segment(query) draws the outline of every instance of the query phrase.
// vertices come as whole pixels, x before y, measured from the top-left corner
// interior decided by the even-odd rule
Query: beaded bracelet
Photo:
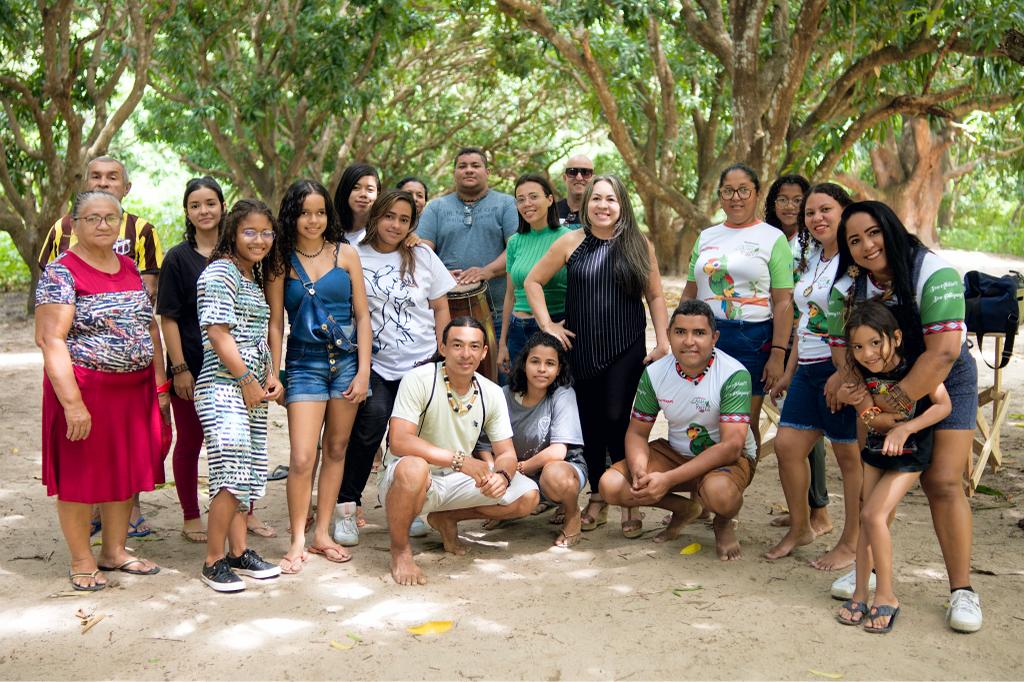
[[[173,365],[170,369],[172,375],[176,376],[185,372],[189,371],[188,365],[186,363],[182,363],[178,365]]]
[[[518,461],[516,467],[517,472],[521,474],[525,474],[524,467],[524,462],[522,461]]]
[[[238,386],[243,387],[255,381],[255,377],[250,370],[247,370],[242,376],[237,378],[236,382]]]
[[[874,418],[881,414],[881,409],[876,406],[871,406],[860,413],[860,417],[863,423],[869,428]]]
[[[460,450],[455,452],[452,459],[451,465],[451,469],[455,472],[460,472],[462,468],[465,458],[465,453]]]
[[[913,402],[901,387],[897,383],[890,386],[884,386],[880,389],[879,393],[891,399],[897,408],[906,415],[909,416],[913,407]]]

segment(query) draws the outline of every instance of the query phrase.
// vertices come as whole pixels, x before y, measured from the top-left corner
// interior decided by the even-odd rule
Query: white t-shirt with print
[[[800,276],[794,288],[794,303],[800,315],[797,332],[799,361],[803,365],[832,359],[829,345],[828,316],[829,298],[838,267],[839,260],[837,254],[827,261],[822,260],[823,250],[819,245],[809,249],[806,269]]]
[[[413,248],[416,266],[412,276],[401,277],[401,255],[397,252],[381,253],[369,245],[360,245],[357,249],[361,261],[374,341],[379,347],[372,360],[373,369],[383,378],[389,380],[401,379],[416,363],[430,357],[437,348],[434,317],[429,301],[446,295],[457,283],[434,252],[422,245]]]
[[[717,318],[753,322],[763,322],[772,318],[770,289],[775,288],[784,289],[793,287],[792,250],[784,233],[763,221],[746,227],[731,227],[721,224],[707,228],[701,232],[691,255],[688,280],[697,283],[697,298],[708,303]]]

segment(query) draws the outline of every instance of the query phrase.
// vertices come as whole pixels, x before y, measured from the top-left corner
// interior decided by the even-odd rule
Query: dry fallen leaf
[[[702,585],[687,585],[682,587],[676,588],[672,590],[673,595],[679,597],[684,593],[697,591],[702,589]]]
[[[453,625],[453,621],[430,621],[417,626],[407,628],[408,632],[415,635],[431,635],[444,633],[452,629]]]
[[[680,550],[680,555],[692,555],[697,553],[701,551],[702,547],[699,543],[693,543],[688,545]]]
[[[835,673],[820,671],[814,669],[810,669],[807,671],[813,675],[828,679],[835,680],[839,680],[843,678],[843,674],[839,673]]]

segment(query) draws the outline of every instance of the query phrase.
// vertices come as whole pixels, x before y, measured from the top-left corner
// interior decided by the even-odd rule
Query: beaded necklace
[[[465,404],[457,395],[450,382],[446,368],[443,364],[441,370],[449,405],[456,415],[466,414],[472,409],[479,394],[479,388],[474,378],[473,382],[473,393]]]

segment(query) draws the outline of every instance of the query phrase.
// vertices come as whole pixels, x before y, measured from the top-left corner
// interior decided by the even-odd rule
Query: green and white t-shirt
[[[663,411],[668,422],[668,439],[672,448],[682,454],[695,456],[721,441],[719,424],[724,423],[750,423],[751,399],[751,381],[749,372],[736,360],[717,348],[703,374],[691,379],[683,373],[674,356],[670,354],[649,365],[641,376],[631,415],[633,419],[653,423],[659,411]],[[743,454],[756,461],[756,447],[752,432],[748,430]]]
[[[763,222],[744,227],[731,227],[721,224],[707,228],[701,232],[691,255],[688,280],[697,283],[697,298],[709,304],[717,318],[753,322],[760,322],[772,319],[770,290],[793,288],[792,252],[787,239],[781,231]]]
[[[937,255],[929,251],[924,256],[918,278],[914,285],[924,335],[956,331],[961,332],[961,344],[966,341],[965,306],[963,283],[956,269]],[[854,281],[847,273],[836,281],[829,298],[828,319],[829,344],[836,346],[845,346],[844,313],[846,297],[852,293]],[[866,295],[868,299],[884,293],[868,275],[866,287]],[[898,301],[895,296],[886,301],[887,305],[895,305]]]
[[[507,405],[500,387],[479,374],[475,375],[474,389],[480,391],[470,410],[457,415],[450,405],[440,366],[434,362],[414,368],[406,374],[399,385],[393,410],[391,415],[419,425],[419,437],[438,447],[454,452],[461,451],[468,455],[473,452],[481,433],[485,433],[491,442],[509,439],[513,436]],[[383,463],[387,465],[398,459],[389,449]],[[450,468],[431,465],[431,473],[450,472]]]
[[[808,253],[806,270],[801,274],[794,288],[794,304],[800,315],[797,332],[799,363],[810,364],[832,359],[829,346],[828,309],[832,287],[838,267],[838,254],[827,260],[822,260],[823,251],[819,245]]]

